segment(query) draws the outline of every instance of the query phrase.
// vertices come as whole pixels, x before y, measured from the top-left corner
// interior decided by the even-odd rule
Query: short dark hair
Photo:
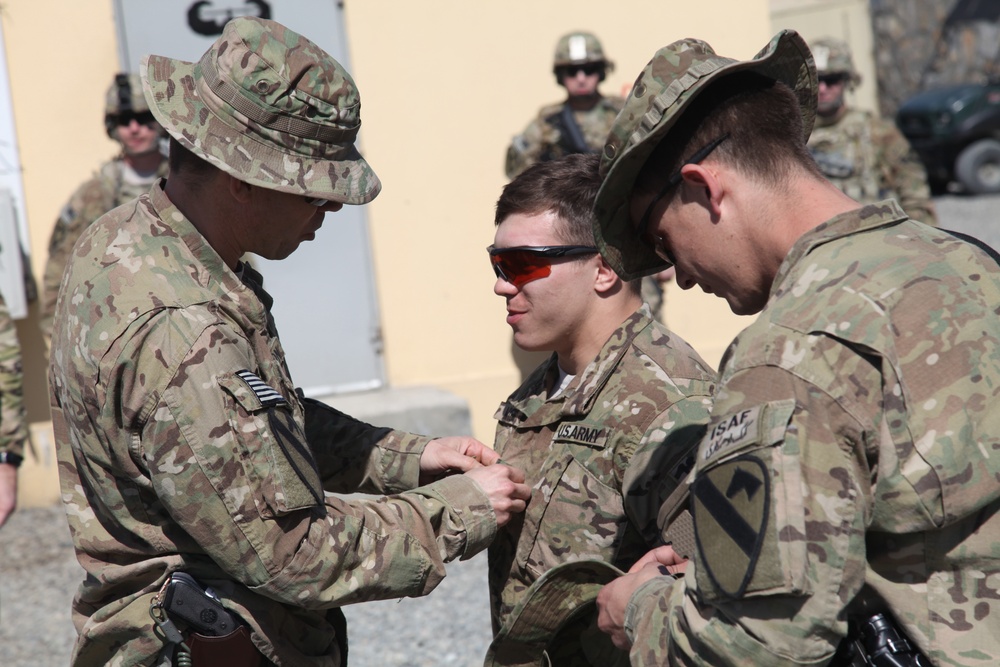
[[[562,158],[532,165],[504,187],[496,205],[495,223],[498,227],[505,219],[515,214],[537,215],[551,211],[556,213],[564,223],[557,231],[561,239],[567,244],[590,245],[594,243],[593,226],[594,220],[593,205],[601,184],[599,172],[599,156],[595,154],[572,154]]]
[[[174,137],[170,136],[169,142],[168,159],[170,178],[176,177],[185,180],[193,185],[209,174],[215,167],[179,143]]]
[[[555,229],[562,242],[568,245],[594,245],[595,241],[593,228],[596,220],[593,208],[602,179],[599,173],[600,158],[599,154],[571,154],[555,160],[537,163],[525,170],[504,187],[496,205],[495,224],[497,226],[514,214],[536,215],[552,211],[564,222]],[[637,279],[625,283],[632,292],[639,293],[641,282]]]
[[[724,76],[700,93],[669,133],[670,140],[661,141],[653,151],[635,181],[634,192],[645,194],[655,193],[670,175],[674,174],[691,154],[721,136],[728,134],[728,138],[711,155],[761,183],[780,187],[794,167],[803,168],[819,178],[823,178],[805,145],[801,107],[795,94],[786,84],[752,72],[745,72]]]

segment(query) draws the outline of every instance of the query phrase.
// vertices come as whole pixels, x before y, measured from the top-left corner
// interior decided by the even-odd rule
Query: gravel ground
[[[0,667],[56,667],[68,665],[75,634],[69,613],[73,594],[85,575],[75,558],[69,532],[61,507],[19,509],[0,532]],[[429,597],[373,602],[344,608],[348,619],[351,667],[480,667],[490,640],[490,630],[485,553],[471,560],[449,564],[447,577]]]
[[[69,609],[72,596],[84,573],[75,560],[66,522],[60,507],[19,509],[0,533],[0,667],[55,667],[68,665],[74,635]],[[445,666],[468,667],[481,665],[490,637],[485,555],[469,561],[449,565],[447,578],[428,598],[368,603],[346,608],[350,631],[350,662],[353,667],[404,667]],[[936,199],[941,226],[970,234],[1000,249],[1000,196],[976,197],[946,195]]]

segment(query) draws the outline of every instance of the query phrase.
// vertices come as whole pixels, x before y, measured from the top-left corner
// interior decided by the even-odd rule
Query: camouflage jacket
[[[507,151],[505,171],[508,178],[512,179],[533,164],[555,159],[578,151],[574,149],[572,142],[563,126],[562,112],[566,102],[544,106],[536,117],[522,133],[514,138]],[[573,116],[586,144],[594,153],[602,149],[614,120],[624,104],[623,97],[602,97],[592,109],[585,111],[574,111]]]
[[[43,297],[40,313],[40,327],[47,340],[51,336],[53,315],[63,273],[72,256],[73,247],[86,228],[107,212],[147,192],[150,186],[146,184],[138,185],[125,182],[123,178],[123,161],[119,157],[102,165],[97,174],[80,186],[72,195],[56,221],[49,241],[48,256],[43,276]],[[157,176],[164,178],[167,174],[167,160],[162,160]]]
[[[74,622],[79,633],[74,665],[147,665],[165,647],[150,621],[150,602],[172,570],[184,570],[212,589],[251,627],[253,643],[278,664],[335,667],[341,663],[336,629],[340,606],[359,601],[426,594],[444,578],[444,561],[482,551],[496,534],[496,520],[487,498],[473,480],[460,475],[377,501],[345,501],[327,492],[398,492],[417,485],[420,455],[428,438],[372,427],[296,395],[269,310],[270,301],[250,267],[238,278],[157,185],[149,193],[103,217],[86,231],[77,245],[57,307],[50,366],[51,403],[63,497],[79,560],[88,574],[74,601]]]
[[[495,447],[504,461],[526,470],[533,493],[527,510],[501,529],[489,552],[489,579],[494,634],[509,622],[511,611],[542,573],[570,560],[601,559],[625,570],[658,541],[656,521],[659,506],[692,468],[694,448],[704,432],[715,374],[688,344],[651,319],[647,305],[641,307],[614,332],[596,358],[556,397],[548,395],[559,375],[555,354],[543,364],[498,408]]]
[[[862,204],[872,204],[886,198],[895,198],[910,217],[931,225],[938,224],[924,166],[906,139],[894,125],[876,117],[871,112],[850,109],[839,119],[832,121],[818,117],[807,145],[824,175],[846,194]]]
[[[699,551],[681,581],[659,577],[636,589],[626,613],[626,628],[633,639],[632,665],[826,665],[845,634],[848,615],[890,610],[906,633],[936,666],[1000,665],[1000,432],[1000,406],[995,392],[1000,383],[1000,267],[985,251],[943,232],[908,219],[895,201],[886,201],[838,216],[801,237],[781,265],[764,312],[732,343],[723,361],[709,429],[699,448],[691,497]]]
[[[7,452],[23,456],[28,437],[27,421],[23,404],[23,373],[21,352],[14,320],[10,315],[2,295],[0,295],[0,452]]]

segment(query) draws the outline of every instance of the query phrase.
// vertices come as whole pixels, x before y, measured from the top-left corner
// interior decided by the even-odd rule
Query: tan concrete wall
[[[548,1],[396,3],[387,0],[349,3],[346,10],[352,67],[363,96],[363,149],[383,180],[384,190],[369,210],[386,344],[389,379],[394,386],[431,382],[469,399],[475,435],[491,443],[496,405],[520,382],[512,357],[503,301],[492,293],[494,278],[484,253],[493,236],[493,206],[505,180],[503,165],[506,146],[537,112],[539,105],[564,97],[551,74],[551,55],[559,35],[578,28],[596,32],[617,68],[601,86],[606,93],[619,92],[632,82],[657,49],[680,37],[699,36],[727,55],[750,58],[770,37],[767,2],[730,0],[690,5],[631,0],[609,3],[602,0]],[[674,294],[667,296],[667,319],[714,364],[719,360],[726,344],[746,324],[731,314],[720,300],[700,294]]]
[[[607,94],[626,89],[657,48],[683,36],[707,39],[721,54],[750,58],[772,35],[766,0],[719,0],[690,6],[641,0],[561,0],[491,3],[439,0],[422,4],[392,0],[361,0],[345,3],[351,68],[363,96],[362,148],[384,182],[384,191],[369,209],[375,271],[383,320],[388,379],[391,386],[434,385],[452,391],[470,402],[475,436],[492,442],[494,408],[519,382],[502,300],[491,293],[494,280],[484,249],[491,242],[493,205],[504,182],[503,159],[507,143],[532,117],[540,105],[563,97],[549,69],[557,37],[574,28],[595,31],[618,68],[602,86]],[[41,275],[49,233],[58,211],[74,188],[116,150],[102,127],[102,93],[118,66],[111,0],[69,3],[58,0],[8,0],[2,3],[2,18],[22,160],[35,275]],[[37,314],[18,325],[26,351],[28,400],[39,460],[29,459],[22,473],[22,491],[46,502],[57,497]],[[666,320],[715,365],[729,341],[746,323],[714,296],[669,289]]]

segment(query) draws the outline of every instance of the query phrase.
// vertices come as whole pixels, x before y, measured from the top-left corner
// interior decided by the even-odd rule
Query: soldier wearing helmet
[[[120,144],[120,155],[102,165],[96,174],[81,185],[72,195],[57,220],[49,241],[48,257],[43,278],[43,299],[41,309],[41,328],[47,340],[51,334],[53,315],[63,272],[76,242],[86,228],[104,213],[145,193],[158,179],[167,175],[167,161],[161,149],[162,129],[151,113],[143,95],[140,78],[137,74],[118,73],[106,93],[104,122],[107,135]]]
[[[552,160],[574,153],[598,153],[602,148],[615,118],[622,107],[624,99],[618,96],[603,96],[597,87],[614,68],[614,63],[606,57],[602,45],[596,36],[588,32],[577,31],[563,35],[557,42],[553,62],[553,70],[557,83],[566,89],[567,97],[564,101],[542,107],[535,119],[518,135],[512,140],[507,152],[505,171],[508,178],[512,179],[534,163]],[[641,287],[643,300],[649,305],[655,317],[660,320],[663,303],[663,292],[661,284],[672,279],[672,269],[662,274],[642,278]]]
[[[824,175],[853,199],[866,204],[889,198],[897,199],[910,216],[936,226],[937,220],[924,167],[905,138],[892,123],[882,120],[869,111],[850,108],[845,95],[861,83],[861,77],[854,65],[850,50],[846,43],[838,39],[824,38],[814,42],[811,47],[816,61],[819,80],[816,126],[808,142],[808,147]]]
[[[143,59],[141,84],[151,110],[170,137],[170,173],[135,201],[103,215],[81,236],[65,273],[53,328],[49,388],[61,484],[79,560],[88,572],[74,601],[75,665],[279,665],[338,667],[346,661],[346,622],[340,607],[353,602],[427,594],[443,579],[447,562],[481,552],[531,495],[521,471],[498,462],[495,451],[469,437],[430,438],[361,423],[295,390],[261,275],[240,259],[246,252],[279,261],[316,236],[327,214],[374,200],[382,183],[354,144],[361,124],[359,92],[349,72],[313,42],[275,22],[246,16],[230,20],[212,47],[195,63],[150,54]],[[378,500],[343,499],[352,492],[379,494]],[[187,604],[179,612],[172,590]]]
[[[553,72],[559,85],[566,89],[567,97],[564,101],[543,107],[535,119],[512,142],[508,149],[505,170],[508,178],[513,178],[533,163],[555,159],[568,154],[598,152],[603,146],[608,131],[623,102],[621,96],[604,97],[597,88],[608,72],[613,71],[614,63],[606,58],[601,44],[594,34],[577,31],[562,36],[556,46],[553,63]]]

